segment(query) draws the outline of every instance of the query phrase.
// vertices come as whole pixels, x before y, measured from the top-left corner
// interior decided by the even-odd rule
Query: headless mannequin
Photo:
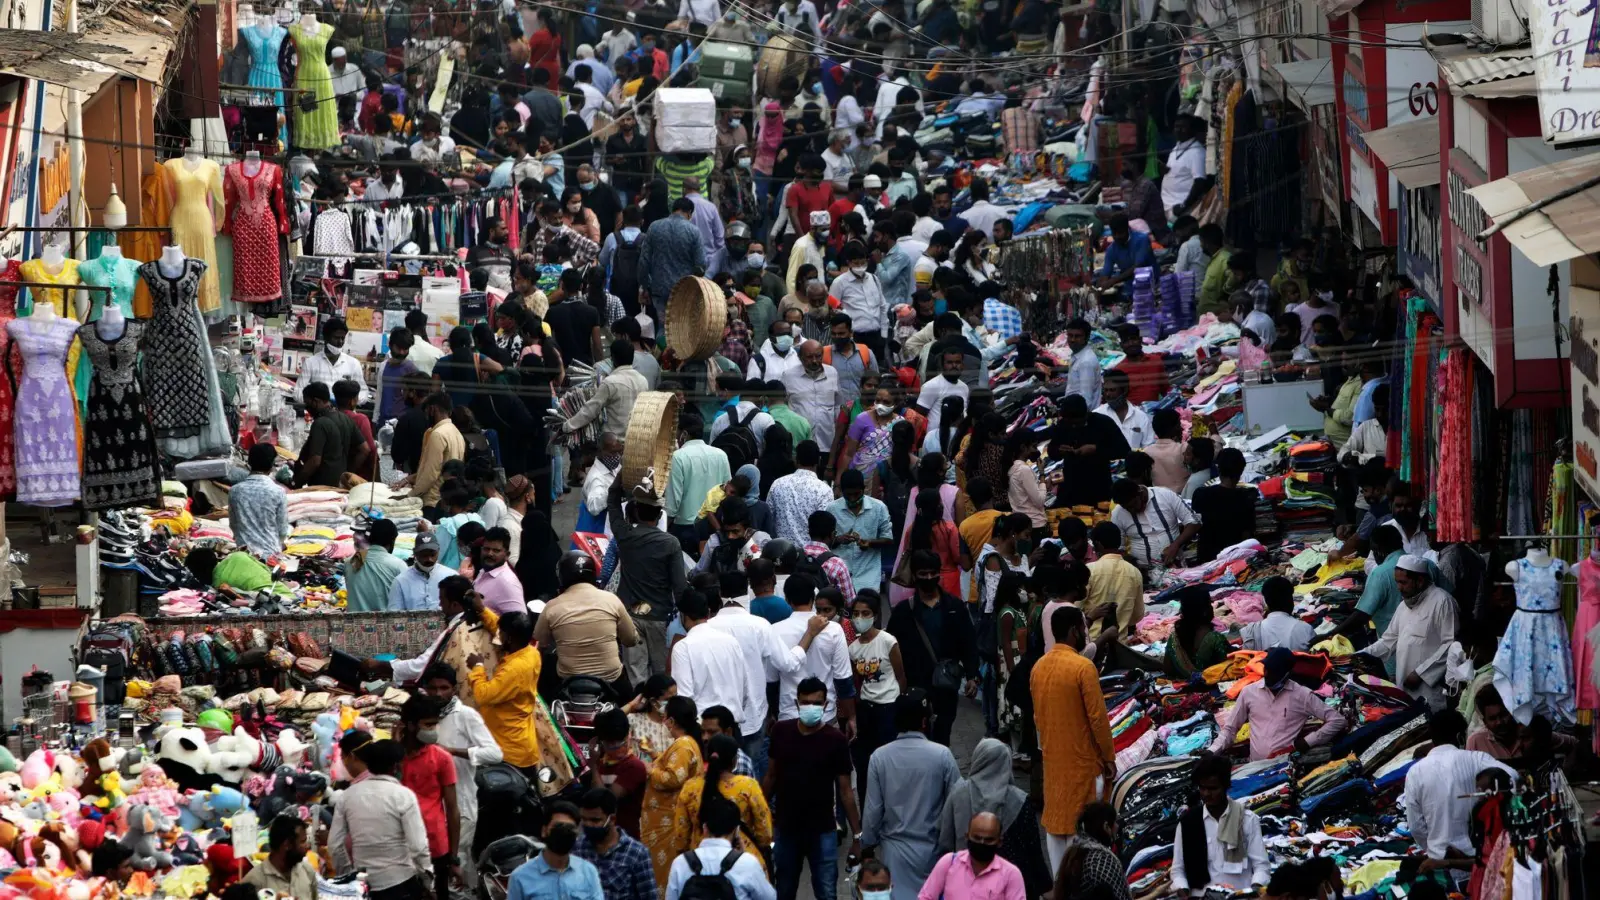
[[[309,35],[316,34],[319,26],[318,21],[314,13],[306,12],[300,18],[298,25],[303,33]]]
[[[246,153],[243,163],[242,169],[244,174],[249,177],[254,177],[261,171],[262,167],[261,155],[259,151],[251,150]]]
[[[103,306],[101,315],[97,322],[97,332],[103,340],[117,340],[124,331],[124,317],[120,308],[109,296]],[[120,261],[123,257],[120,247],[115,244],[107,244],[101,250],[99,258],[112,262]],[[80,301],[79,319],[83,320],[88,316],[89,301],[85,299]]]
[[[1537,568],[1545,568],[1551,565],[1553,560],[1547,549],[1540,547],[1530,548],[1523,559],[1530,565]],[[1513,581],[1518,580],[1520,568],[1518,561],[1512,561],[1506,565],[1506,573]]]
[[[190,146],[185,149],[183,157],[184,165],[189,171],[195,170],[203,160],[199,148],[191,144]]]
[[[165,246],[157,263],[159,273],[168,278],[178,278],[183,274],[186,257],[181,247],[171,246]]]
[[[65,260],[64,250],[57,244],[45,244],[42,249],[40,258],[48,272],[53,275],[58,274],[62,271]]]

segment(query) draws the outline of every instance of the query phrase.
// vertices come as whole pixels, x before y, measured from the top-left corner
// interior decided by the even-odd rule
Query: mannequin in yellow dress
[[[169,173],[173,194],[173,204],[169,220],[174,242],[180,246],[186,256],[204,261],[207,266],[200,285],[198,304],[202,313],[213,312],[221,307],[220,285],[217,268],[215,212],[224,209],[225,201],[220,168],[214,161],[204,158],[197,149],[190,147],[181,158],[168,160],[163,164]]]

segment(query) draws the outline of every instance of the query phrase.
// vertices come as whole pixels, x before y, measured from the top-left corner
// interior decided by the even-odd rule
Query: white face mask
[[[856,616],[851,619],[853,625],[858,634],[871,631],[875,624],[875,617],[869,616]]]
[[[879,403],[874,405],[874,409],[877,414],[881,416],[887,416],[893,413],[894,409],[892,405]]]
[[[867,268],[864,266],[854,266],[849,268],[853,275],[859,278],[864,277],[867,272]]]

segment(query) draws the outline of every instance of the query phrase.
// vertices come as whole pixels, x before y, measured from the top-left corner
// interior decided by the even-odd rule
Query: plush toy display
[[[168,778],[172,779],[180,791],[205,790],[214,785],[218,779],[211,769],[210,750],[201,729],[176,727],[168,730],[161,737],[157,757]]]
[[[139,805],[131,808],[127,820],[127,829],[120,842],[124,847],[133,851],[132,866],[139,871],[148,872],[166,868],[172,865],[172,856],[161,848],[160,835],[171,826],[171,820],[161,815],[154,807]]]
[[[185,807],[180,811],[179,824],[187,832],[206,830],[222,824],[222,820],[229,818],[245,807],[244,795],[236,788],[220,786],[207,791],[190,793]]]

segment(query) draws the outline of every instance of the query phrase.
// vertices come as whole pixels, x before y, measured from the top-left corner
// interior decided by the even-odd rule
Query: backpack
[[[726,453],[731,471],[736,471],[744,465],[754,463],[758,457],[758,449],[756,439],[750,423],[762,411],[757,406],[741,420],[735,418],[736,408],[728,411],[729,425],[712,441],[712,446]]]
[[[475,463],[481,463],[493,469],[496,465],[496,461],[486,434],[480,431],[463,434],[465,447],[464,464],[469,468],[473,467]]]
[[[621,299],[629,315],[637,315],[639,308],[639,295],[640,285],[638,269],[642,250],[643,233],[630,243],[618,232],[611,270],[610,291]]]
[[[864,367],[871,356],[870,350],[864,344],[857,342],[855,346],[858,357],[862,362]],[[822,359],[823,364],[833,365],[833,346],[830,344],[823,348]]]
[[[724,857],[717,872],[709,873],[703,871],[702,862],[696,850],[686,851],[683,855],[693,874],[684,882],[679,895],[680,900],[736,900],[737,894],[728,874],[743,854],[742,850],[732,849]]]
[[[806,574],[820,590],[833,584],[822,567],[826,562],[835,558],[835,554],[826,551],[814,558],[802,550],[794,568],[794,574]]]

